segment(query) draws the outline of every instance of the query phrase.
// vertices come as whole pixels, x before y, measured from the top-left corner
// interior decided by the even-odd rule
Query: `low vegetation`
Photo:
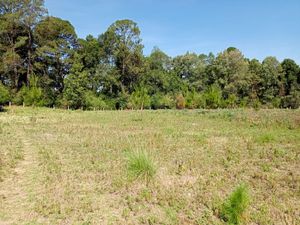
[[[144,151],[138,151],[134,152],[131,152],[127,153],[127,157],[128,163],[127,167],[128,173],[131,178],[139,179],[139,178],[143,180],[148,184],[149,184],[150,180],[153,179],[156,173],[156,167],[155,163],[148,153]]]
[[[7,224],[221,224],[300,224],[299,213],[300,163],[299,159],[300,133],[300,110],[251,110],[243,109],[222,110],[104,111],[72,111],[55,109],[10,107],[0,114],[0,150],[1,162],[0,203],[0,224]],[[238,184],[247,183],[247,188]],[[251,194],[251,202],[247,194]]]
[[[250,199],[249,192],[246,186],[244,185],[240,185],[240,186],[236,188],[226,201],[223,204],[221,208],[221,216],[228,224],[233,225],[237,225],[242,224],[245,219],[244,214],[247,209],[249,205]]]

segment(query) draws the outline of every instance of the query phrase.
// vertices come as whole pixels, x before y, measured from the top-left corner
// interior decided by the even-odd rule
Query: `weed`
[[[244,218],[244,214],[249,205],[250,199],[248,188],[244,185],[241,185],[237,187],[221,206],[221,218],[227,222],[231,225],[237,225],[242,223]]]
[[[157,169],[155,163],[148,153],[144,151],[137,151],[133,152],[128,152],[127,154],[127,158],[128,162],[127,167],[128,173],[131,178],[145,180],[147,184],[148,185],[151,179],[153,179],[156,173]]]

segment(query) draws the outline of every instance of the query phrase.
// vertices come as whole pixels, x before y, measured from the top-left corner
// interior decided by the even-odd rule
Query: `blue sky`
[[[231,46],[237,47],[249,58],[257,58],[261,60],[267,56],[275,56],[280,60],[287,58],[291,58],[300,63],[300,0],[72,0],[44,0],[50,15],[59,17],[70,21],[74,26],[79,37],[84,37],[89,34],[96,36],[104,32],[110,24],[119,19],[131,19],[138,23],[143,41],[145,54],[149,54],[154,46],[157,46],[171,56],[183,54],[187,51],[206,54],[210,52],[217,53]]]

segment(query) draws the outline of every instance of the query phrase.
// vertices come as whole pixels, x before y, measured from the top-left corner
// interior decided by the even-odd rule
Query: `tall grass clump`
[[[249,205],[250,201],[250,197],[249,192],[247,186],[243,185],[241,185],[237,187],[225,201],[222,205],[221,208],[220,212],[221,214],[221,218],[229,224],[232,225],[237,225],[242,224],[244,220],[244,216],[245,212]]]
[[[150,180],[152,180],[154,177],[157,171],[156,165],[154,161],[149,155],[147,152],[143,151],[134,151],[136,152],[131,152],[127,153],[127,161],[128,159],[127,166],[128,173],[130,177],[130,178],[137,179],[141,179],[145,181],[146,181],[147,185],[149,184]]]

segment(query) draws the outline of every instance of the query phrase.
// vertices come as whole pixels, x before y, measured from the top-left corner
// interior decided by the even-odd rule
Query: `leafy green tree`
[[[106,32],[99,37],[100,45],[105,55],[106,62],[115,66],[117,70],[120,75],[118,78],[120,82],[121,86],[121,91],[123,92],[127,91],[132,92],[134,89],[134,85],[136,84],[143,69],[143,56],[142,51],[143,47],[140,36],[140,31],[136,23],[130,20],[118,20],[110,26]]]
[[[44,0],[22,0],[23,4],[21,9],[20,12],[21,17],[20,19],[21,23],[24,27],[26,32],[27,41],[27,45],[26,47],[27,51],[26,58],[27,75],[26,82],[27,80],[27,85],[29,85],[29,78],[33,71],[34,49],[35,51],[34,35],[34,31],[35,27],[43,18],[47,12],[47,11],[44,6]]]
[[[73,52],[77,45],[77,39],[74,28],[69,22],[55,17],[48,17],[38,23],[35,29],[34,36],[37,44],[36,55],[36,61],[34,64],[35,69],[35,73],[42,75],[43,88],[47,90],[48,98],[52,99],[51,104],[54,104],[56,98],[61,95],[64,88],[64,81],[70,70],[72,63],[72,58]]]
[[[251,79],[248,69],[248,63],[240,51],[234,48],[230,48],[225,51],[219,54],[214,62],[213,73],[212,75],[215,76],[215,82],[220,86],[223,91],[224,98],[227,98],[230,94],[234,94],[240,98],[242,98],[249,95],[250,90],[249,90]]]
[[[88,73],[82,69],[84,68],[79,59],[79,57],[76,53],[75,57],[75,61],[72,66],[70,73],[65,79],[65,86],[63,94],[63,101],[65,105],[66,103],[65,107],[70,107],[74,109],[76,109],[87,106],[86,105],[85,98],[88,88],[87,90],[88,78]]]
[[[173,67],[174,71],[181,79],[185,79],[188,80],[195,75],[198,61],[198,56],[194,53],[190,53],[188,52],[184,55],[175,57],[173,60]]]
[[[146,87],[150,95],[154,95],[156,93],[173,93],[181,92],[182,87],[185,82],[174,72],[172,59],[166,54],[162,51],[156,47],[152,51],[149,57],[146,57],[145,62],[145,70],[139,80],[139,84]]]
[[[207,72],[207,68],[210,64],[214,57],[211,52],[209,55],[201,54],[198,56],[198,60],[196,66],[194,75],[191,77],[190,77],[189,81],[191,85],[191,88],[194,89],[199,92],[205,90],[208,85],[209,78]]]
[[[299,80],[300,72],[300,67],[291,59],[285,59],[281,64],[281,68],[282,66],[284,81],[283,79],[285,91],[286,96],[287,95],[289,95],[294,92],[300,90],[300,78]]]
[[[148,89],[149,94],[154,94],[158,92],[162,92],[166,93],[169,88],[170,83],[169,82],[169,73],[161,70],[150,70],[145,73],[141,79],[140,84]]]
[[[29,85],[29,78],[32,73],[33,75],[33,63],[34,59],[35,45],[33,33],[36,25],[45,15],[47,11],[44,7],[44,0],[2,0],[0,3],[0,50],[0,55],[3,65],[0,69],[6,76],[7,82],[13,88],[19,89],[22,85],[22,83]]]
[[[198,91],[203,91],[205,88],[208,82],[208,78],[206,68],[210,60],[211,55],[209,56],[202,54],[198,56],[194,53],[190,53],[188,52],[184,55],[178,56],[173,59],[173,69],[174,73],[184,81],[186,81],[190,89],[194,89]]]
[[[254,59],[249,62],[249,75],[251,78],[251,89],[249,95],[249,96],[253,102],[254,100],[254,102],[258,100],[259,96],[261,96],[261,90],[262,80],[261,78],[263,70],[262,65],[257,59]]]
[[[278,96],[284,95],[283,83],[282,82],[283,73],[282,68],[278,60],[274,57],[268,57],[263,60],[262,64],[261,85],[261,96],[259,96],[261,100],[264,104],[272,102],[272,99]]]
[[[283,80],[285,92],[285,96],[282,96],[282,101],[281,106],[285,107],[298,108],[300,105],[300,68],[293,60],[289,59],[285,59],[281,64],[281,65],[283,72]]]
[[[20,87],[22,82],[26,80],[26,76],[24,77],[25,72],[24,59],[24,50],[26,46],[27,39],[24,27],[20,24],[20,15],[15,12],[20,10],[22,5],[21,1],[17,1],[1,1],[0,4],[0,63],[0,79],[5,83],[9,85],[12,89]]]
[[[112,98],[116,98],[120,93],[121,88],[120,75],[114,66],[113,66],[109,64],[99,64],[96,69],[95,76],[97,79],[97,84],[95,84],[97,88],[97,90],[108,97]]]
[[[104,63],[103,62],[103,52],[97,39],[92,36],[93,35],[89,35],[84,39],[79,39],[78,41],[78,45],[77,52],[81,59],[81,61],[84,67],[84,70],[88,73],[89,79],[89,85],[88,83],[89,88],[95,92],[99,91],[101,79],[102,77],[97,75],[99,75],[99,70],[105,70],[110,66]]]
[[[163,92],[165,93],[169,87],[170,83],[169,81],[170,77],[170,73],[172,65],[171,64],[171,58],[159,49],[156,46],[152,51],[150,55],[150,56],[145,58],[145,69],[144,73],[140,76],[139,82],[140,86],[145,86],[147,89],[149,94],[152,95],[158,92]]]
[[[150,70],[154,70],[163,71],[167,72],[171,70],[172,66],[172,62],[171,57],[170,57],[165,53],[158,48],[159,47],[154,47],[149,57],[147,57],[147,63],[149,67]]]

